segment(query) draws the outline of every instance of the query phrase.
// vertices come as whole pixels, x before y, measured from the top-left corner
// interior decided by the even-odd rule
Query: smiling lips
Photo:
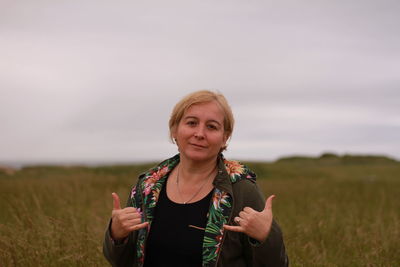
[[[191,143],[189,144],[191,145],[198,148],[205,148],[207,147],[202,145]]]

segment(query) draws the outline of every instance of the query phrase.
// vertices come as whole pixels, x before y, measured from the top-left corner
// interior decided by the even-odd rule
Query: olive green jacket
[[[257,176],[245,166],[238,162],[225,160],[221,154],[218,159],[218,172],[213,183],[215,188],[210,206],[203,242],[203,267],[225,266],[229,267],[260,266],[288,266],[288,258],[286,254],[281,231],[277,223],[273,221],[270,233],[265,242],[261,243],[241,233],[226,231],[222,228],[224,224],[233,224],[233,219],[245,207],[250,207],[259,211],[263,210],[265,206],[265,200],[259,188],[255,182]],[[149,227],[132,232],[122,244],[116,244],[111,238],[109,226],[106,231],[103,247],[104,255],[113,266],[143,266],[145,255],[145,247],[147,236],[150,230],[159,193],[172,169],[178,164],[180,158],[178,154],[139,176],[138,183],[132,189],[127,206],[135,206],[142,215],[143,221],[149,221]]]

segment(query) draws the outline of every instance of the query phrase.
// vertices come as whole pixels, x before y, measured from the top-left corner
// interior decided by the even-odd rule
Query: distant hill
[[[27,173],[34,173],[40,176],[65,175],[70,173],[92,171],[98,174],[112,174],[116,175],[129,174],[136,174],[137,171],[143,171],[155,165],[155,163],[145,163],[137,164],[134,163],[130,164],[125,164],[103,165],[96,166],[78,165],[65,166],[61,164],[49,165],[30,165],[19,168],[15,168],[3,165],[0,165],[0,176],[12,176],[20,174],[24,175]],[[332,153],[325,153],[315,157],[296,155],[280,158],[273,162],[261,162],[251,161],[245,163],[251,165],[255,168],[261,168],[260,166],[264,164],[269,164],[269,166],[276,164],[279,166],[279,164],[289,164],[314,166],[319,165],[325,166],[330,165],[376,165],[399,164],[400,162],[392,158],[381,155],[351,155],[349,154],[339,155]]]
[[[349,154],[339,155],[332,153],[325,153],[318,157],[313,157],[297,155],[287,157],[283,157],[275,161],[277,163],[289,163],[318,164],[322,164],[326,165],[327,164],[331,165],[336,164],[387,164],[400,163],[392,158],[386,156],[380,155],[351,155]]]

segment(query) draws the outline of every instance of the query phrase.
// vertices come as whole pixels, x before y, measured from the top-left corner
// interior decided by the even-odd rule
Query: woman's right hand
[[[142,219],[141,220],[141,215],[137,210],[137,209],[132,207],[128,207],[121,209],[119,196],[115,193],[112,193],[113,201],[112,219],[111,226],[111,237],[115,240],[119,240],[123,239],[128,236],[130,232],[143,228],[148,226],[148,222],[141,223]]]

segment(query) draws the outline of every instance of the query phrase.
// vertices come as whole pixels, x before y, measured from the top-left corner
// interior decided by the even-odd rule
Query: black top
[[[193,267],[202,266],[202,248],[204,233],[207,221],[207,215],[211,201],[212,194],[213,190],[203,199],[193,203],[185,204],[179,204],[171,201],[166,194],[166,182],[160,193],[150,231],[146,244],[145,259],[144,267],[151,267],[178,266]]]

